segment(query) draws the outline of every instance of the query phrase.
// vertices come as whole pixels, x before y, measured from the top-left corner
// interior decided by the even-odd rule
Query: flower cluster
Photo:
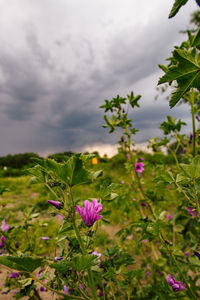
[[[168,275],[166,279],[168,283],[172,288],[174,292],[178,292],[184,289],[185,287],[184,283],[180,282],[175,280],[171,274],[168,274]]]
[[[98,215],[102,209],[102,204],[100,203],[95,199],[93,199],[92,202],[87,201],[89,200],[84,201],[84,206],[82,207],[77,206],[75,207],[77,212],[79,213],[82,219],[86,226],[90,227],[98,220],[102,217],[102,215]]]

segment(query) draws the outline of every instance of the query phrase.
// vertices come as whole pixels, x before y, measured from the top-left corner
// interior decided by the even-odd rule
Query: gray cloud
[[[124,96],[132,90],[143,95],[141,108],[131,115],[135,123],[135,127],[141,130],[136,138],[136,142],[143,142],[159,132],[156,128],[167,114],[171,114],[178,118],[189,118],[185,109],[177,109],[170,111],[167,103],[162,100],[156,103],[153,100],[155,93],[155,87],[161,72],[158,71],[157,63],[163,63],[165,58],[169,56],[174,45],[184,38],[177,32],[186,26],[189,15],[193,8],[171,21],[167,20],[167,14],[166,10],[155,16],[158,10],[156,5],[158,1],[154,0],[154,6],[151,6],[151,15],[148,15],[147,8],[143,8],[146,13],[141,19],[135,14],[136,21],[129,16],[121,15],[121,9],[128,15],[128,10],[120,3],[111,7],[103,2],[98,7],[99,11],[93,5],[88,11],[80,9],[75,16],[75,20],[69,16],[70,9],[77,9],[76,5],[69,6],[66,15],[64,14],[65,2],[55,5],[48,5],[45,22],[41,12],[47,4],[38,2],[21,2],[21,16],[16,6],[16,26],[9,27],[8,23],[1,23],[14,35],[5,37],[2,30],[0,34],[0,41],[2,45],[0,52],[0,122],[2,126],[0,132],[3,144],[0,155],[9,152],[37,151],[42,152],[49,148],[53,151],[71,149],[98,142],[105,143],[114,143],[118,139],[110,136],[101,126],[103,122],[103,113],[99,108],[106,98],[110,99],[118,94]],[[138,11],[136,1],[128,3]],[[123,18],[124,26],[119,25],[120,18]],[[116,16],[112,14],[112,7],[115,7]],[[105,13],[100,19],[99,12]],[[37,15],[36,22],[32,20]]]

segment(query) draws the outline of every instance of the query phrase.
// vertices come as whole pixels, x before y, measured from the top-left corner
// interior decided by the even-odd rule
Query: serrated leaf
[[[119,187],[119,185],[117,184],[113,184],[113,183],[109,185],[108,186],[106,182],[105,182],[101,185],[100,190],[100,199],[101,197],[103,201],[107,201],[115,199],[117,196],[118,198],[118,194],[113,191],[117,190]]]
[[[27,256],[26,257],[8,256],[0,256],[0,264],[4,265],[10,268],[15,270],[28,272],[32,272],[39,267],[43,265],[44,262],[43,259],[39,258],[35,258]]]
[[[192,179],[196,179],[200,177],[200,157],[199,155],[197,156],[192,160],[191,164],[180,164],[181,169],[182,169],[187,177]]]
[[[174,63],[170,65],[166,72],[164,76],[160,78],[158,84],[161,84],[167,82],[171,83],[172,81],[176,80],[178,84],[178,88],[172,95],[170,102],[170,108],[174,107],[178,102],[190,88],[194,87],[200,90],[200,55],[196,49],[188,50],[177,49],[173,51],[173,55]]]
[[[200,261],[197,257],[193,256],[191,257],[189,257],[189,263],[194,266],[199,267],[200,267]]]
[[[19,280],[18,281],[18,282],[22,288],[26,287],[27,286],[31,285],[31,284],[33,280],[32,278],[25,278],[27,279]]]
[[[188,2],[188,0],[175,0],[175,1],[169,15],[169,18],[171,18],[175,16],[178,12],[180,8]]]
[[[95,255],[91,255],[87,254],[89,255],[80,255],[73,257],[71,261],[63,261],[56,263],[50,265],[50,267],[55,269],[60,272],[65,273],[71,266],[72,268],[72,269],[80,272],[85,270],[93,266],[99,265],[98,264],[97,256]]]
[[[178,174],[177,173],[176,179],[176,181],[177,183],[182,182],[188,182],[189,180],[188,176],[186,176],[183,172]]]
[[[200,46],[200,28],[199,28],[196,34],[193,39],[192,44],[192,46],[197,47],[199,44]]]

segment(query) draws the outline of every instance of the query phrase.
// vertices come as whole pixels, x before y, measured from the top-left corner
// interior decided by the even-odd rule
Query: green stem
[[[75,222],[75,218],[73,222],[73,227],[78,241],[82,252],[84,254],[82,255],[87,255],[87,252],[84,245],[78,229]],[[95,287],[94,283],[93,276],[92,272],[90,268],[87,269],[88,273],[88,279],[91,290],[92,291],[93,299],[97,300],[98,299],[97,296]]]
[[[196,183],[194,179],[193,181],[194,189],[193,187],[194,194],[196,205],[196,209],[198,213],[198,218],[200,218],[200,207],[198,197],[197,192],[195,188],[195,185]]]
[[[70,189],[70,193],[69,195],[71,199],[73,206],[73,218],[72,225],[73,227],[78,241],[83,255],[87,255],[87,251],[82,240],[80,233],[76,225],[75,218],[75,210],[73,198],[71,192],[71,187]],[[88,273],[88,280],[91,290],[93,298],[93,299],[98,300],[98,298],[96,292],[93,276],[92,272],[90,268],[87,269]]]
[[[42,299],[39,294],[36,288],[34,290],[34,294],[33,299],[38,300],[42,300]]]
[[[176,266],[179,273],[182,279],[186,285],[187,286],[188,292],[190,299],[196,299],[194,300],[198,299],[196,295],[195,295],[190,287],[190,286],[186,277],[183,273],[174,255],[171,251],[171,250],[167,244],[166,245],[165,239],[161,231],[160,235],[159,235],[163,243],[167,249],[170,256],[175,265]]]
[[[190,104],[191,102],[191,109],[192,119],[193,135],[193,157],[195,157],[196,153],[196,134],[195,119],[194,104],[194,100],[195,94],[194,96],[194,91],[192,90],[191,100]]]
[[[171,153],[174,158],[175,161],[177,166],[177,168],[180,172],[180,168],[176,153],[172,150],[171,151],[170,147],[167,146],[167,148]]]
[[[39,283],[46,288],[46,289],[51,291],[61,296],[64,296],[66,299],[66,297],[70,299],[79,299],[84,300],[84,298],[77,296],[71,295],[67,295],[63,293],[57,291],[50,287],[40,280],[34,275],[33,274],[29,274],[31,278]]]

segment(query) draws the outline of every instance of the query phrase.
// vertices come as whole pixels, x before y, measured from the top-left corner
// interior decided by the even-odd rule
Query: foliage
[[[105,111],[104,119],[106,123],[103,127],[108,128],[110,133],[117,133],[119,140],[119,153],[111,159],[99,160],[99,164],[92,164],[91,159],[99,155],[65,152],[63,155],[59,153],[45,159],[35,156],[28,170],[29,176],[17,178],[3,177],[0,188],[2,212],[0,219],[0,264],[9,270],[5,280],[3,295],[13,289],[16,300],[25,296],[31,299],[42,299],[42,292],[53,293],[60,299],[117,299],[121,300],[156,299],[199,299],[200,294],[199,281],[200,251],[199,247],[200,189],[200,170],[199,135],[200,129],[195,127],[195,114],[199,115],[200,38],[198,30],[195,34],[188,32],[188,40],[174,50],[168,66],[161,66],[165,74],[158,83],[177,83],[177,89],[172,95],[170,102],[171,107],[186,100],[190,105],[193,125],[193,134],[189,137],[180,133],[182,126],[187,124],[170,116],[159,126],[164,134],[164,138],[151,138],[150,147],[154,150],[155,154],[139,153],[135,152],[133,136],[138,132],[133,126],[130,111],[139,107],[140,94],[136,97],[132,91],[127,97],[118,96],[109,100],[105,99],[105,104],[101,106]],[[172,18],[187,1],[176,0],[170,14]],[[161,147],[165,147],[170,155],[160,152]],[[23,160],[23,164],[29,164],[29,159]],[[21,156],[28,158],[30,154]]]

